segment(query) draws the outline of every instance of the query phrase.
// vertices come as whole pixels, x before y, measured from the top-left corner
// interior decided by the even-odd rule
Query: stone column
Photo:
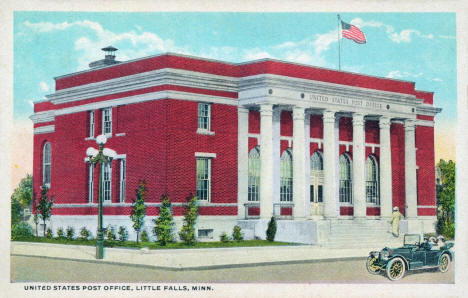
[[[272,119],[273,109],[271,104],[262,104],[260,107],[260,163],[261,161],[260,170],[260,217],[263,219],[268,219],[272,217],[273,205],[272,201],[273,197],[273,165],[272,142]]]
[[[273,109],[273,124],[272,131],[273,135],[272,137],[273,141],[272,142],[273,150],[272,148],[273,159],[273,205],[280,203],[280,159],[281,158],[280,151],[280,127],[281,123],[280,122],[282,109],[279,107]],[[273,210],[273,214],[274,213],[281,210]]]
[[[305,117],[305,124],[304,128],[305,142],[304,150],[305,158],[305,216],[308,217],[310,216],[310,174],[311,176],[310,169],[310,116],[310,112],[306,110]]]
[[[323,112],[323,144],[324,172],[324,187],[323,191],[324,199],[324,216],[327,218],[335,218],[337,215],[337,211],[336,204],[337,206],[336,185],[337,174],[336,165],[336,148],[337,148],[335,132],[335,111],[327,110]]]
[[[354,213],[355,218],[366,218],[366,194],[365,185],[366,181],[365,170],[365,125],[364,115],[356,112],[353,116],[353,164],[353,191]]]
[[[381,217],[390,217],[392,213],[393,202],[392,201],[392,161],[391,154],[390,131],[391,123],[390,118],[386,117],[382,117],[379,119],[380,133],[380,161],[379,165],[380,169],[380,201]]]
[[[245,208],[244,204],[248,202],[248,126],[249,110],[245,108],[239,106],[238,109],[238,175],[238,219],[245,219]]]
[[[293,204],[294,202],[293,214],[294,218],[305,218],[305,211],[306,207],[305,196],[305,139],[304,124],[305,112],[303,107],[294,107],[293,110]]]
[[[409,218],[417,218],[417,197],[416,164],[415,136],[415,121],[411,119],[407,119],[404,124],[405,132],[405,194],[406,212],[405,216]]]

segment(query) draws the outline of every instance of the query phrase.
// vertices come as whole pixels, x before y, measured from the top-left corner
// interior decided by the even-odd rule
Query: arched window
[[[352,204],[352,187],[351,160],[347,154],[343,154],[340,156],[339,163],[340,167],[339,172],[339,197],[340,203],[347,203]]]
[[[51,178],[51,145],[48,141],[44,144],[43,151],[43,185],[49,188],[50,188]]]
[[[293,201],[293,179],[292,156],[290,150],[285,150],[281,157],[280,173],[281,177],[280,186],[280,201],[289,202]]]
[[[378,164],[376,158],[370,154],[366,161],[366,201],[367,203],[379,205],[380,204],[379,197],[379,179]]]
[[[322,156],[320,152],[316,151],[311,157],[311,161],[310,168],[311,166],[311,171],[319,171],[323,170],[323,160]]]
[[[100,165],[104,166],[103,167],[102,176],[102,181],[103,201],[106,202],[111,202],[111,188],[112,170],[111,163],[105,163]]]
[[[259,201],[259,194],[260,172],[260,152],[257,146],[250,151],[248,159],[248,201]]]

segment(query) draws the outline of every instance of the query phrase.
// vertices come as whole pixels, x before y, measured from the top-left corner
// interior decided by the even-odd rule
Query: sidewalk
[[[119,264],[171,270],[194,270],[263,265],[313,262],[323,260],[334,260],[354,258],[364,258],[368,256],[370,249],[332,249],[309,245],[297,246],[247,247],[223,248],[188,249],[174,249],[154,250],[115,248],[105,248],[105,255],[103,260],[95,260],[95,247],[91,246],[66,245],[58,244],[21,242],[11,242],[11,255],[33,256],[89,262]]]

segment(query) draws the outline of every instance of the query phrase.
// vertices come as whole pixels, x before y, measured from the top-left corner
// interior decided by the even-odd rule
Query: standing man
[[[399,225],[400,221],[403,217],[403,216],[399,211],[399,209],[396,205],[393,209],[392,217],[391,218],[389,222],[392,224],[392,233],[394,237],[398,237],[399,235]]]

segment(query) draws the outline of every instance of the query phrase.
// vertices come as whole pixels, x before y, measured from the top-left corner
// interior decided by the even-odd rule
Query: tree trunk
[[[137,231],[137,244],[139,244],[139,231]]]
[[[43,233],[43,237],[45,237],[46,233],[46,226],[45,219],[42,221],[44,222]]]
[[[36,228],[35,231],[36,229],[36,237],[38,237],[38,224],[37,223],[35,224]]]

